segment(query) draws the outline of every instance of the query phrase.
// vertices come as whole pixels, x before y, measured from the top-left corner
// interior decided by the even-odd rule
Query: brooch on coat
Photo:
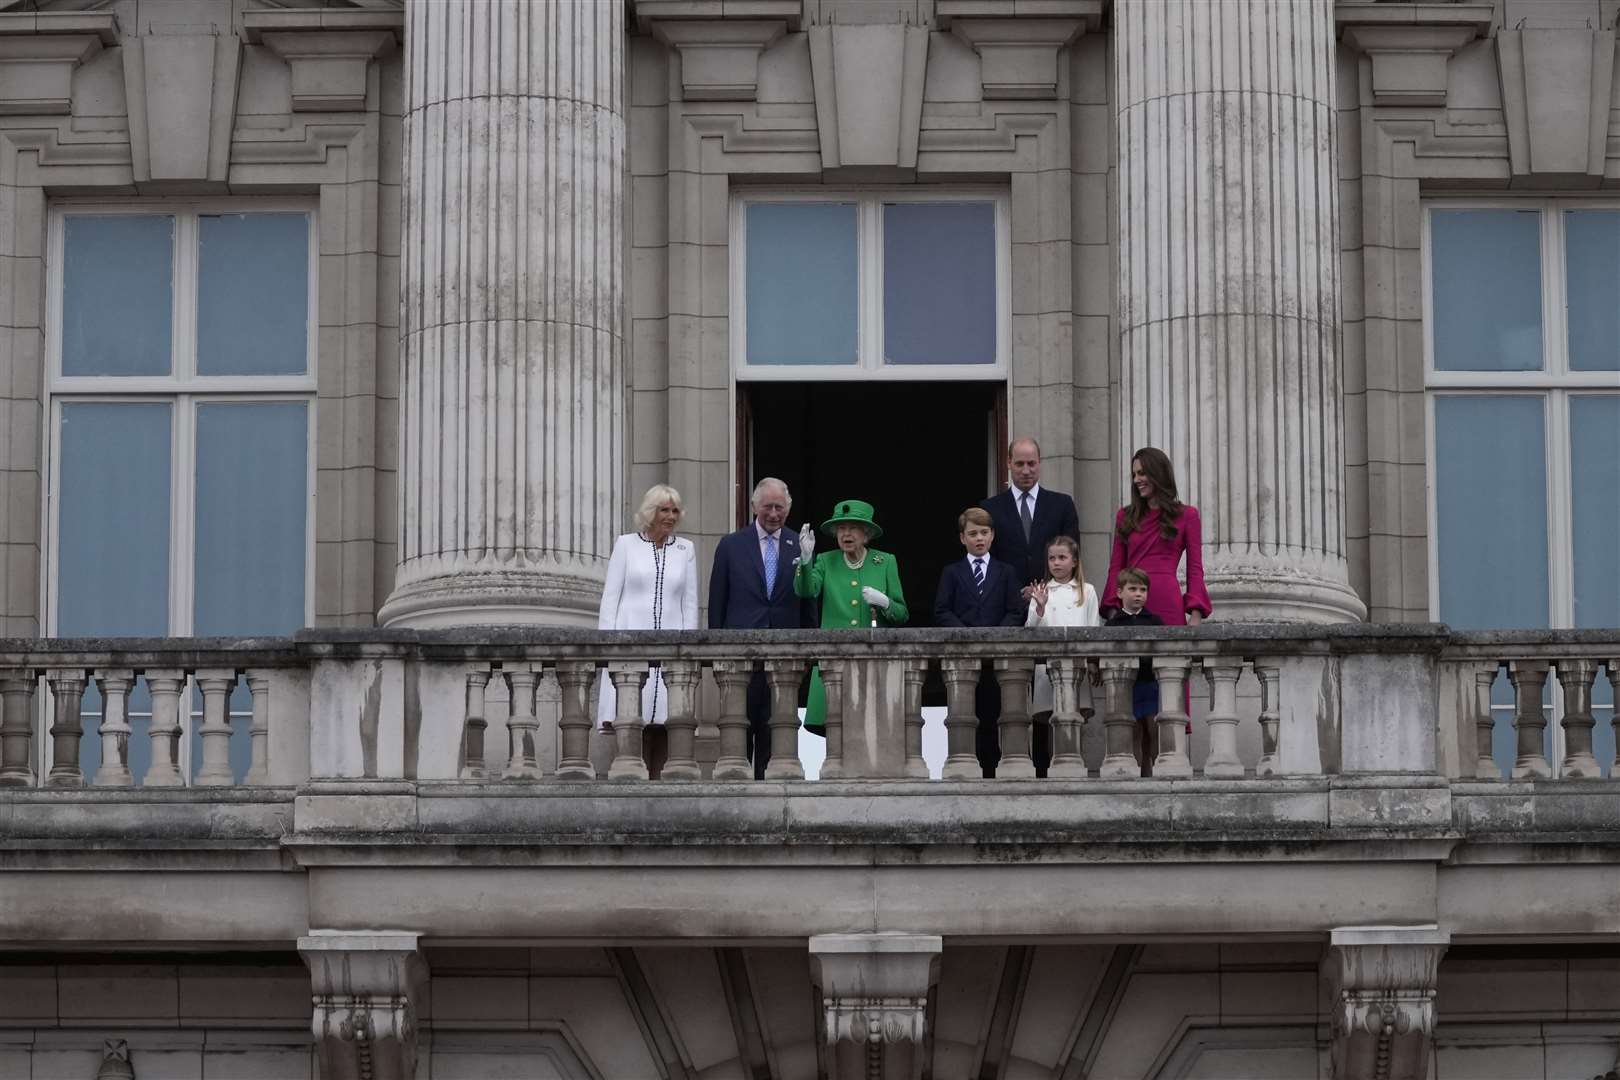
[[[884,561],[884,555],[874,553],[873,558],[873,565],[883,565]]]

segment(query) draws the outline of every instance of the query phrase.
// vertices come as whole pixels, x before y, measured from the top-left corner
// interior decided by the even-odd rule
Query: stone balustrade
[[[1000,781],[1034,779],[1030,703],[1037,662],[1044,662],[1054,683],[1051,780],[1132,781],[1145,774],[1133,751],[1132,688],[1145,657],[1157,678],[1163,704],[1153,778],[1216,781],[1349,774],[1413,774],[1469,781],[1503,779],[1493,748],[1493,682],[1504,667],[1513,688],[1518,753],[1508,778],[1589,780],[1613,773],[1613,740],[1595,741],[1594,686],[1620,683],[1620,634],[1597,631],[1457,634],[1437,625],[1287,627],[1220,624],[1159,630],[607,633],[561,630],[307,632],[292,640],[0,640],[0,787],[294,786],[310,780],[461,781],[469,784],[648,780],[638,705],[645,680],[660,677],[666,695],[668,742],[659,782],[751,782],[745,704],[750,679],[763,671],[772,697],[770,781],[801,781],[798,703],[801,685],[818,664],[829,699],[822,780],[926,780],[923,701],[942,683],[947,744],[941,779],[976,780],[974,693],[981,678],[994,678],[1002,692]],[[145,769],[132,772],[130,700],[138,684],[150,699]],[[229,698],[241,679],[251,699],[245,754],[233,758]],[[1556,683],[1563,736],[1557,768],[1547,757],[1545,689]],[[605,677],[617,688],[618,714],[610,734],[597,733],[595,698]],[[92,685],[99,693],[99,723],[88,731],[82,706]],[[1098,686],[1094,716],[1078,706],[1082,680]],[[87,776],[80,750],[89,738],[100,746],[99,763]],[[201,752],[180,753],[188,738]]]

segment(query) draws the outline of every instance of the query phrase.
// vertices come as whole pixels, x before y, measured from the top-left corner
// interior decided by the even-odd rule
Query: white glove
[[[799,561],[807,565],[813,561],[816,546],[815,535],[810,525],[807,523],[800,528],[799,541],[800,548]]]
[[[890,600],[885,594],[871,587],[863,587],[861,591],[862,598],[865,603],[872,607],[887,610],[890,606]]]

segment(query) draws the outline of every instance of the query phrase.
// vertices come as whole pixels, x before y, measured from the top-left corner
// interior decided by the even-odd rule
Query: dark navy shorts
[[[1133,716],[1139,720],[1156,715],[1160,710],[1160,701],[1159,686],[1156,680],[1142,680],[1134,683],[1132,696]]]

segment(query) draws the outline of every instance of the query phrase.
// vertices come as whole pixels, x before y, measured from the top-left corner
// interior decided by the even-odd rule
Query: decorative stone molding
[[[798,29],[802,13],[800,0],[727,0],[719,4],[697,3],[692,0],[641,0],[636,4],[637,26],[677,52],[684,101],[753,101],[757,98],[758,66],[761,54],[790,31]]]
[[[982,93],[985,99],[1054,99],[1058,93],[1059,52],[1083,33],[1101,29],[1103,3],[1099,0],[1058,0],[1035,4],[1025,0],[938,0],[935,14],[941,27],[949,30],[980,56]]]
[[[811,26],[808,35],[823,170],[845,167],[893,167],[912,169],[916,166],[929,37],[926,27],[896,25]]]
[[[942,939],[939,935],[881,932],[816,935],[809,939],[813,982],[820,988],[827,1045],[837,1060],[837,1076],[899,1077],[911,1075],[912,1054],[920,1051],[925,1034],[927,1000],[930,988],[938,981]]]
[[[310,971],[313,1002],[312,1030],[322,1077],[328,1080],[411,1080],[415,1073],[417,1039],[416,1002],[428,975],[415,933],[390,931],[316,931],[299,939],[298,948]]]
[[[1423,1080],[1427,1076],[1431,1044],[1437,1021],[1435,998],[1439,962],[1449,943],[1449,934],[1434,926],[1418,927],[1351,927],[1332,930],[1328,976],[1332,984],[1333,1074],[1336,1080]]]
[[[1564,177],[1585,176],[1598,183],[1604,175],[1616,41],[1615,30],[1537,28],[1499,31],[1496,38],[1510,165],[1515,177],[1531,174]]]
[[[250,43],[263,45],[290,66],[293,112],[362,111],[366,108],[368,66],[372,60],[388,53],[396,45],[403,31],[403,11],[331,11],[324,9],[246,12],[243,17],[244,36]]]
[[[1372,87],[1374,103],[1380,106],[1445,106],[1447,90],[1447,63],[1467,43],[1489,32],[1494,5],[1488,3],[1340,4],[1334,14],[1342,42],[1368,55],[1372,64]]]
[[[234,123],[242,41],[235,36],[206,34],[149,35],[126,41],[122,49],[133,174],[135,181],[226,181],[228,172],[230,140]]]
[[[128,1042],[123,1039],[106,1039],[103,1045],[103,1061],[96,1074],[96,1080],[136,1080],[136,1074],[131,1063]]]
[[[71,87],[73,71],[86,60],[117,41],[116,16],[111,12],[77,12],[50,14],[22,13],[0,13],[0,115],[69,115],[71,111]]]

